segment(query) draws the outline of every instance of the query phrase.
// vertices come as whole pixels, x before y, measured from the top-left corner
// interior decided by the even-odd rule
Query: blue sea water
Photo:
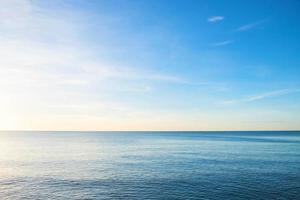
[[[300,199],[300,132],[293,132],[280,131],[276,132],[0,132],[0,200],[13,199],[102,199],[212,199]]]

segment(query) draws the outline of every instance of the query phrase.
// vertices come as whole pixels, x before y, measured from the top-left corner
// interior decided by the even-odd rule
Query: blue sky
[[[60,130],[249,130],[300,129],[300,38],[300,2],[291,0],[281,1],[161,1],[83,1],[32,1],[2,0],[0,8],[0,49],[2,56],[0,60],[0,90],[1,94],[0,109],[1,129]]]

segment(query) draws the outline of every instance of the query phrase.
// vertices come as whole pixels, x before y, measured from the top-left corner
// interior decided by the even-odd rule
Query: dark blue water
[[[0,199],[142,199],[300,199],[300,132],[139,132],[13,132],[1,132],[0,137]]]

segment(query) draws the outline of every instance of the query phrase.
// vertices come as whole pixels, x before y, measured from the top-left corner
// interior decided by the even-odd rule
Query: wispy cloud
[[[263,20],[256,21],[251,23],[245,24],[237,28],[236,31],[246,31],[254,28],[258,26],[267,22],[269,20],[267,19],[261,19]]]
[[[28,109],[34,120],[38,119],[41,112],[48,105],[64,105],[75,104],[86,105],[79,108],[80,114],[89,113],[95,114],[90,111],[97,107],[97,114],[105,116],[104,111],[113,113],[117,116],[119,112],[118,106],[109,104],[103,104],[104,110],[100,109],[100,105],[94,105],[93,102],[103,101],[110,102],[122,102],[122,94],[128,94],[125,98],[133,98],[136,102],[130,101],[123,102],[120,107],[135,105],[139,101],[137,97],[153,91],[165,84],[188,84],[186,79],[177,74],[159,70],[146,62],[141,62],[134,64],[124,58],[121,63],[112,58],[119,49],[108,44],[92,45],[87,37],[82,37],[84,30],[100,24],[87,24],[86,21],[90,19],[93,14],[78,11],[68,6],[49,9],[32,1],[0,0],[0,45],[0,89],[2,98],[0,100],[0,119],[6,118],[8,113],[13,119],[26,118],[20,115]],[[58,114],[72,115],[76,105],[71,108],[63,110]],[[107,29],[103,28],[98,33],[106,36]],[[50,109],[47,116],[56,115],[56,111]],[[4,107],[7,112],[2,112]],[[16,123],[12,123],[14,127]]]
[[[224,20],[224,16],[212,16],[208,18],[207,21],[210,22],[218,22]]]
[[[248,97],[243,100],[245,102],[250,102],[259,100],[271,97],[274,97],[288,94],[293,93],[300,92],[300,89],[283,89],[279,90],[268,92],[261,94],[256,95]]]
[[[260,94],[250,96],[239,99],[235,99],[223,101],[216,104],[223,105],[230,105],[239,103],[243,103],[256,101],[261,100],[268,98],[280,96],[289,94],[296,93],[300,92],[300,89],[280,89],[282,90],[278,90],[267,92]]]
[[[216,46],[214,47],[227,45],[233,43],[233,41],[231,40],[227,40],[220,42],[212,43],[211,46]]]
[[[91,83],[98,89],[100,85],[104,85],[104,81],[108,80],[117,84],[121,81],[144,82],[159,82],[180,83],[184,84],[188,81],[177,75],[160,72],[145,66],[132,67],[125,63],[117,64],[108,59],[101,59],[95,53],[95,49],[80,42],[77,33],[80,33],[85,26],[84,19],[90,19],[83,13],[71,12],[67,10],[57,10],[56,15],[42,8],[37,6],[31,1],[16,1],[4,0],[3,4],[0,8],[0,52],[3,57],[0,61],[0,75],[1,73],[0,86],[1,91],[5,88],[12,90],[9,86],[21,91],[25,86],[32,87],[47,86],[52,87],[58,85],[73,85],[74,87],[87,85]],[[67,90],[71,88],[61,87],[61,90]],[[47,88],[50,90],[57,90],[53,88]],[[137,90],[134,85],[132,90]],[[127,88],[131,86],[125,86],[123,82],[123,86]],[[106,47],[107,52],[110,47]]]

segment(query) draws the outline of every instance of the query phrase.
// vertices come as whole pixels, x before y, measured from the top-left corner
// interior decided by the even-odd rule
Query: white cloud
[[[210,45],[218,47],[216,46],[222,46],[227,45],[233,43],[233,41],[231,40],[225,40],[225,41],[213,43]]]
[[[261,100],[268,98],[280,96],[289,94],[296,93],[300,92],[300,89],[280,89],[282,90],[278,90],[267,92],[260,94],[255,95],[246,97],[245,98],[237,99],[228,100],[220,102],[219,102],[216,104],[223,105],[230,105],[239,103],[243,103],[256,101]]]
[[[243,25],[237,28],[236,31],[246,31],[254,28],[258,26],[267,22],[268,20],[266,19],[262,19],[264,20],[261,20],[250,23]]]
[[[210,22],[218,22],[224,20],[224,16],[212,16],[208,18],[207,21]]]
[[[288,94],[300,92],[300,89],[283,89],[279,90],[268,92],[261,94],[248,97],[243,100],[245,102],[250,102],[259,100],[271,97],[274,97]]]

